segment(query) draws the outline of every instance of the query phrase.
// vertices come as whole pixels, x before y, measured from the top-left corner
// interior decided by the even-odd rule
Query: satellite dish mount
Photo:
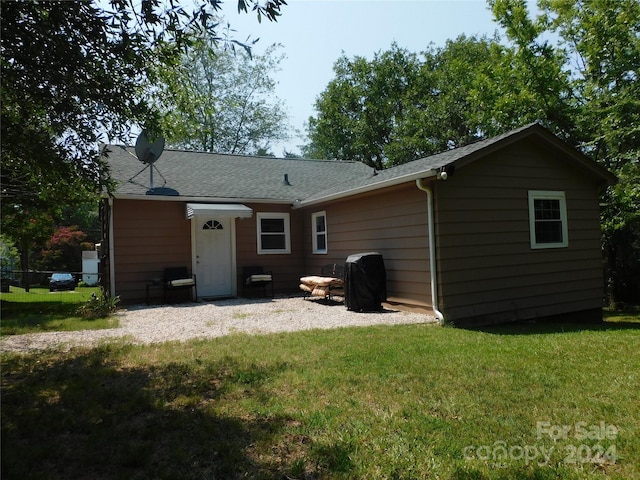
[[[164,138],[160,136],[152,142],[150,140],[146,130],[143,130],[138,137],[136,141],[135,148],[136,157],[144,164],[149,166],[150,180],[150,190],[154,189],[153,177],[154,163],[161,155],[164,149],[165,142]],[[157,172],[162,176],[159,171]]]
[[[149,188],[146,195],[175,195],[179,194],[174,189],[165,188],[166,180],[154,164],[161,155],[164,149],[165,139],[161,136],[157,137],[154,141],[150,141],[147,131],[143,130],[137,138],[135,146],[135,154],[138,160],[146,166],[128,181],[137,185],[134,179],[148,168],[149,170]],[[153,174],[154,168],[164,181],[161,187],[154,188],[154,176]]]

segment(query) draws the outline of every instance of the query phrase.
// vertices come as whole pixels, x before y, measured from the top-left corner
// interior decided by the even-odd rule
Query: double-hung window
[[[290,236],[290,221],[288,213],[268,212],[259,212],[256,214],[257,222],[257,240],[258,254],[287,254],[291,253]]]
[[[326,212],[324,211],[312,213],[311,221],[312,219],[312,228],[313,254],[324,254],[328,253],[327,238],[327,231]]]
[[[559,191],[529,191],[528,197],[529,205],[530,243],[532,249],[559,248],[568,247],[568,231],[565,192]]]

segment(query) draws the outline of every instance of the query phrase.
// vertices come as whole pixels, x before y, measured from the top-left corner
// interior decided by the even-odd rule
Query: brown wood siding
[[[480,316],[489,321],[499,321],[529,318],[600,308],[603,294],[598,195],[595,181],[583,172],[570,167],[553,152],[526,141],[461,168],[445,182],[437,182],[435,194],[438,267],[442,310],[449,321]],[[567,248],[533,250],[530,246],[528,199],[528,190],[564,191],[566,196],[569,244]]]
[[[246,219],[236,219],[237,268],[238,294],[240,297],[243,293],[242,272],[244,266],[261,266],[267,271],[272,271],[274,276],[274,289],[277,294],[285,294],[298,293],[299,277],[304,274],[304,255],[302,243],[302,212],[293,210],[290,205],[245,204],[254,210],[253,217]],[[291,254],[258,254],[257,237],[257,224],[256,215],[260,212],[281,212],[290,214]]]
[[[124,303],[143,302],[146,298],[145,284],[153,277],[161,276],[165,267],[185,265],[190,271],[192,266],[191,247],[191,221],[185,218],[185,202],[180,201],[172,202],[127,200],[115,200],[113,209],[114,221],[114,247],[116,295],[120,296]],[[254,210],[254,216],[246,219],[236,219],[236,255],[238,295],[242,295],[242,270],[244,266],[260,265],[274,273],[274,289],[276,293],[298,293],[298,278],[303,274],[302,221],[302,212],[292,211],[289,205],[245,204]],[[261,255],[257,254],[257,229],[256,212],[281,212],[290,214],[291,254]],[[246,292],[253,294],[260,292]]]
[[[114,240],[114,262],[115,294],[120,296],[124,303],[140,302],[145,300],[146,294],[145,285],[151,278],[162,275],[164,268],[174,266],[187,266],[191,271],[191,224],[185,217],[185,206],[183,202],[141,201],[115,199],[113,203]]]
[[[332,263],[344,263],[347,257],[352,254],[375,251],[382,254],[387,272],[388,301],[420,306],[431,306],[426,194],[418,189],[414,182],[405,185],[391,188],[371,194],[364,194],[312,208],[305,209],[303,239],[306,274],[318,274],[322,265]],[[312,254],[312,237],[311,214],[320,211],[326,211],[328,254]]]

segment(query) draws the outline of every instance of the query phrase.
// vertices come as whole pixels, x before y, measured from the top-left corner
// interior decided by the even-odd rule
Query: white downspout
[[[113,198],[109,197],[108,201],[109,209],[109,242],[108,247],[110,278],[110,291],[112,296],[115,297],[116,296],[115,285],[115,268],[114,245],[114,207]]]
[[[427,186],[423,183],[423,179],[416,179],[416,186],[427,194],[427,216],[428,224],[429,246],[430,276],[432,307],[434,313],[438,321],[442,324],[444,323],[444,316],[439,309],[438,301],[437,280],[436,253],[435,231],[434,224],[433,201],[433,194],[431,188]]]

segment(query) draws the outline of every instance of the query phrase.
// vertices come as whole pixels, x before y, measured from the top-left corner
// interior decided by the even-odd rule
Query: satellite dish
[[[150,140],[146,130],[143,130],[139,135],[136,141],[135,148],[135,155],[139,161],[143,163],[145,167],[128,181],[137,185],[141,185],[133,180],[148,168],[149,170],[149,188],[146,195],[164,195],[175,196],[180,194],[176,190],[166,187],[166,180],[154,164],[163,152],[165,144],[165,139],[161,136],[157,137],[154,141]],[[164,181],[162,187],[155,187],[153,173],[154,168],[156,169]]]
[[[138,159],[145,164],[153,164],[160,156],[164,150],[165,140],[161,135],[155,141],[151,142],[145,129],[143,130],[137,138],[135,146],[135,152]]]

